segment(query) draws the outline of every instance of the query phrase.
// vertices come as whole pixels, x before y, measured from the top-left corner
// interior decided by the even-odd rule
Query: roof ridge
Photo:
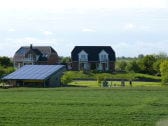
[[[51,49],[51,46],[32,46],[35,47],[50,47]],[[31,47],[29,46],[20,46],[23,47]]]
[[[74,46],[77,47],[112,47],[110,45],[108,46]]]

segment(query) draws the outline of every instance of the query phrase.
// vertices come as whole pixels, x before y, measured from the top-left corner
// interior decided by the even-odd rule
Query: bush
[[[101,83],[104,79],[104,77],[99,75],[98,77],[97,75],[97,81],[100,86],[101,84]]]
[[[61,82],[62,84],[67,85],[67,84],[72,82],[73,78],[72,80],[72,77],[70,73],[65,73],[61,78]]]
[[[160,65],[160,69],[162,82],[164,84],[168,84],[168,60],[163,61]]]
[[[108,78],[107,74],[103,73],[104,74],[97,74],[96,77],[97,81],[99,86],[101,86],[101,83],[105,81],[106,81],[107,77]]]

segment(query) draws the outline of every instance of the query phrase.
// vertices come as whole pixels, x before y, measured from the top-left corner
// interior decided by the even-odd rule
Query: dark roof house
[[[71,53],[72,65],[72,69],[75,70],[93,70],[110,71],[114,71],[115,63],[116,59],[114,50],[110,47],[112,46],[75,46]]]
[[[14,67],[17,68],[19,68],[23,66],[24,65],[42,64],[49,65],[53,65],[58,63],[58,58],[59,60],[57,52],[51,47],[49,46],[34,46],[30,45],[30,47],[28,46],[24,46],[17,50],[13,58],[14,63]]]
[[[53,87],[60,86],[60,79],[63,73],[66,69],[64,65],[26,65],[24,66],[12,73],[2,78],[4,80],[8,80],[10,83],[11,84],[15,86],[15,85],[20,86],[27,86],[44,87]]]

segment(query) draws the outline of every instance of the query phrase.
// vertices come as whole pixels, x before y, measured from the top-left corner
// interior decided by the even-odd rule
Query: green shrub
[[[65,73],[70,75],[68,76],[71,76],[72,79],[93,79],[97,80],[98,84],[99,82],[105,79],[109,80],[107,79],[121,79],[130,80],[134,80],[138,79],[139,80],[156,81],[160,81],[161,77],[151,75],[138,73],[131,72],[127,73],[95,73],[89,72],[85,73],[85,74],[79,71],[68,71]]]
[[[162,82],[164,84],[168,84],[168,60],[163,61],[160,65],[160,69]]]
[[[104,80],[103,76],[99,76],[101,75],[97,76],[97,82],[99,86],[101,86],[101,82]]]
[[[71,74],[67,73],[65,73],[61,78],[61,83],[65,85],[67,85],[67,84],[72,82],[73,79],[72,78]]]

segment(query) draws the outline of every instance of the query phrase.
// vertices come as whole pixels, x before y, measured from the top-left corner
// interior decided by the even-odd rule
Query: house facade
[[[13,58],[14,66],[14,67],[18,69],[19,68],[20,68],[25,65],[54,65],[58,63],[59,59],[57,53],[52,47],[48,46],[34,46],[30,45],[29,47],[27,46],[19,47],[21,48],[17,50]]]
[[[115,63],[116,59],[114,50],[110,47],[112,46],[75,46],[71,53],[72,66],[72,70],[91,70],[108,71],[114,71],[115,69]]]

